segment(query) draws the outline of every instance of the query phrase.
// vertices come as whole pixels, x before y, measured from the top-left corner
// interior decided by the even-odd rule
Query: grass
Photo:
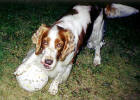
[[[110,20],[107,20],[107,30],[104,39],[106,43],[103,47],[101,51],[102,59],[102,64],[97,67],[93,66],[92,61],[93,63],[94,50],[90,50],[85,47],[80,53],[77,58],[68,81],[60,85],[58,94],[55,96],[50,95],[47,90],[48,90],[51,79],[49,82],[42,90],[32,93],[27,92],[20,88],[17,82],[13,73],[20,63],[25,56],[29,49],[33,47],[31,40],[31,36],[42,23],[46,23],[47,25],[51,25],[65,13],[72,5],[64,5],[60,6],[59,4],[34,5],[30,4],[31,5],[23,4],[9,4],[7,5],[1,4],[0,9],[0,100],[140,100],[140,48],[140,24],[139,26],[140,21],[139,19],[140,15],[136,15],[126,18]]]

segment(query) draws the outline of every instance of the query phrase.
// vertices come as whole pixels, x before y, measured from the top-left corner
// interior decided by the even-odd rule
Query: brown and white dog
[[[110,4],[112,5],[108,5],[104,8],[98,8],[97,6],[83,5],[78,5],[74,6],[70,14],[66,15],[56,22],[53,26],[49,27],[45,25],[44,24],[40,26],[36,33],[32,36],[32,40],[35,45],[36,43],[36,50],[31,54],[30,55],[31,57],[27,56],[23,64],[25,64],[28,59],[28,63],[37,63],[38,67],[43,68],[49,77],[54,79],[50,86],[49,91],[50,93],[54,95],[57,93],[58,89],[58,85],[67,79],[71,71],[74,59],[82,45],[87,39],[87,47],[90,48],[94,48],[95,50],[95,56],[93,62],[94,66],[101,64],[100,48],[101,48],[103,44],[102,40],[104,29],[104,17],[110,18],[123,17],[131,15],[139,12],[137,9],[123,5],[119,4]],[[22,71],[18,72],[18,71],[14,74],[18,74],[22,72]],[[25,69],[29,66],[25,66],[24,70],[27,70]]]

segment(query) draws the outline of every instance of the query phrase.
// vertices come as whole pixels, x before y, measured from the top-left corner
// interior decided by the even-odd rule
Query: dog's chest
[[[49,71],[46,70],[45,72],[46,72],[49,78],[55,78],[59,73],[63,73],[65,71],[66,67],[61,65],[59,65],[59,62],[57,65],[53,70]]]

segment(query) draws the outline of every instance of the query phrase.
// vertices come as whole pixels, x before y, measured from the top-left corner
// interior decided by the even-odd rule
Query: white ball
[[[27,68],[29,69],[25,69],[27,70],[20,75],[16,76],[18,82],[20,86],[21,87],[26,90],[30,92],[38,91],[39,90],[43,88],[46,84],[48,80],[48,77],[46,73],[42,70],[36,66],[34,65],[30,66]],[[20,66],[18,67],[23,67],[24,66]],[[19,68],[16,70],[19,71],[17,70],[21,68]]]

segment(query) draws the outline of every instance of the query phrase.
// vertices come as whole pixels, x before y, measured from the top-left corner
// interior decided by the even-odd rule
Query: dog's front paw
[[[14,75],[18,76],[22,75],[25,71],[23,70],[18,70],[14,72]]]
[[[14,75],[19,76],[23,74],[23,73],[27,71],[25,70],[24,66],[20,65],[16,70],[14,73]]]
[[[94,66],[100,65],[101,63],[101,58],[98,56],[95,57],[93,62]]]
[[[51,83],[49,90],[49,93],[53,95],[56,95],[58,91],[58,84],[60,84],[56,81],[52,82],[54,83]]]

